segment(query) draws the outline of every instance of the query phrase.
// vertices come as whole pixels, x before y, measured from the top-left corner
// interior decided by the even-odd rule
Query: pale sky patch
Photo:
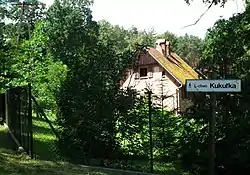
[[[172,32],[178,35],[184,35],[185,33],[197,36],[204,38],[205,35],[208,28],[212,27],[216,20],[223,18],[227,18],[231,17],[235,13],[243,11],[243,5],[242,0],[231,0],[226,4],[224,8],[217,6],[212,7],[200,21],[195,25],[187,28],[181,29],[185,26],[194,23],[199,17],[207,8],[200,0],[194,0],[189,7],[183,0],[95,0],[92,8],[94,20],[98,21],[104,19],[108,21],[113,25],[117,24],[127,29],[134,26],[141,30],[148,30],[152,28],[158,33],[162,33],[166,31]],[[50,5],[53,3],[53,0],[40,0]]]

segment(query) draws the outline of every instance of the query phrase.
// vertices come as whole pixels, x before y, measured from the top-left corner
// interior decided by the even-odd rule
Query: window
[[[140,68],[140,77],[147,77],[148,70],[146,69],[148,68]]]

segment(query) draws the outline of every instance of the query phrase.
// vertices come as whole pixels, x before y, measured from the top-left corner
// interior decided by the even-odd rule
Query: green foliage
[[[187,35],[178,37],[176,45],[176,49],[175,52],[182,58],[192,67],[197,67],[200,61],[202,55],[203,43],[202,39],[199,38],[195,36],[185,34]]]
[[[108,22],[104,20],[100,21],[99,22],[99,40],[100,40],[107,46],[113,45],[111,46],[117,51],[115,52],[121,53],[128,50],[134,50],[136,49],[138,45],[150,46],[154,46],[155,38],[155,34],[154,30],[144,31],[140,31],[135,27],[131,27],[131,28],[127,30],[120,26],[116,25],[112,25]]]
[[[148,106],[144,98],[144,97],[137,98],[136,96],[137,94],[132,91],[133,92],[127,91],[129,92],[124,92],[123,96],[121,96],[124,105],[122,103],[123,109],[124,110],[120,110],[118,114],[119,116],[117,122],[117,129],[118,133],[117,135],[120,145],[121,143],[121,148],[124,152],[125,154],[129,155],[146,157],[147,158],[149,150],[149,141],[148,114]],[[133,106],[124,106],[125,104],[129,104]]]
[[[75,0],[67,1],[61,1],[57,0],[49,9],[48,12],[48,16],[46,22],[46,33],[48,36],[48,47],[50,51],[55,58],[59,59],[71,69],[71,65],[77,65],[77,62],[85,50],[85,49],[90,50],[91,47],[96,47],[98,30],[98,27],[96,22],[92,20],[91,12],[88,6],[89,5],[88,1],[84,0],[79,1]]]
[[[17,45],[17,39],[19,35],[19,41],[26,40],[30,39],[29,38],[29,32],[33,33],[32,32],[35,28],[36,22],[42,20],[45,16],[46,11],[46,7],[45,4],[40,3],[40,1],[36,0],[25,0],[25,2],[32,4],[34,5],[26,5],[22,10],[22,6],[15,5],[11,5],[9,1],[7,4],[8,6],[5,11],[5,21],[8,21],[8,24],[6,24],[5,29],[6,37],[13,40],[14,38],[13,44]],[[15,1],[11,1],[11,3],[17,3],[20,1],[16,0]]]
[[[66,67],[59,61],[55,60],[49,52],[47,46],[48,40],[43,30],[45,24],[43,22],[36,24],[36,28],[32,35],[32,39],[29,41],[22,42],[18,50],[15,54],[14,62],[12,64],[11,69],[14,73],[20,77],[9,81],[8,86],[12,87],[17,86],[25,85],[29,82],[32,83],[32,88],[33,94],[39,98],[39,101],[43,107],[48,108],[54,110],[56,109],[56,100],[55,96],[58,92],[58,88],[60,87],[66,76]]]
[[[153,141],[154,158],[161,161],[166,162],[178,162],[181,158],[185,159],[186,155],[187,147],[184,146],[190,142],[198,141],[197,139],[200,133],[206,129],[206,125],[200,126],[194,119],[190,120],[187,118],[181,117],[165,110],[163,110],[153,106],[152,113]],[[123,92],[122,100],[124,104],[123,106],[123,110],[119,110],[117,124],[117,130],[118,132],[117,137],[124,154],[137,157],[146,158],[146,160],[149,156],[150,145],[149,140],[149,122],[148,103],[144,96],[139,96],[130,91],[126,92]],[[133,104],[132,106],[125,104]]]
[[[249,126],[249,88],[250,77],[249,70],[250,62],[249,51],[250,47],[249,36],[249,25],[250,21],[249,10],[248,8],[245,13],[236,15],[227,20],[220,20],[209,30],[205,39],[205,45],[203,55],[201,62],[201,67],[218,72],[218,78],[238,78],[242,79],[242,92],[235,94],[228,94],[226,93],[217,95],[217,103],[216,108],[217,112],[216,137],[216,165],[218,172],[222,171],[227,174],[229,173],[236,174],[249,174],[249,153],[245,151],[249,149],[249,130],[247,129]],[[204,133],[198,133],[198,137],[194,141],[192,145],[192,141],[185,145],[193,148],[186,154],[186,157],[190,157],[194,155],[195,150],[199,150],[199,155],[192,160],[188,159],[184,161],[188,167],[197,166],[196,171],[202,173],[204,169],[204,163],[207,159],[206,152],[207,151],[206,142],[199,139],[198,138],[204,138]],[[209,99],[205,99],[205,105],[199,105],[197,110],[197,104],[190,113],[190,117],[195,119],[199,118],[208,121],[209,116],[199,111],[209,111],[208,105],[209,103]],[[200,126],[205,125],[200,122]],[[197,103],[202,104],[201,102],[197,101]]]
[[[73,150],[77,151],[77,154],[72,151],[73,155],[84,155],[86,154],[90,156],[113,156],[116,148],[115,133],[115,120],[116,94],[118,90],[117,84],[119,79],[119,72],[122,70],[120,65],[121,56],[112,51],[108,48],[105,48],[102,44],[98,44],[98,48],[87,52],[91,55],[85,55],[81,56],[87,61],[85,62],[78,63],[77,68],[73,69],[68,72],[66,80],[61,88],[60,95],[58,98],[58,104],[60,107],[60,114],[58,120],[59,124],[61,127],[61,136],[65,139],[63,143],[69,150],[69,146],[74,146]]]
[[[109,157],[116,156],[118,145],[116,139],[116,130],[115,126],[116,120],[117,105],[116,99],[119,88],[118,85],[119,81],[122,77],[122,72],[131,62],[133,53],[126,49],[121,52],[114,50],[117,48],[115,42],[104,35],[105,33],[98,35],[98,30],[102,31],[109,26],[105,26],[100,30],[96,24],[92,19],[88,4],[81,6],[77,4],[70,5],[67,3],[56,1],[54,5],[50,8],[45,30],[49,40],[48,43],[49,48],[54,57],[62,61],[68,68],[66,79],[63,83],[57,96],[57,104],[59,108],[58,119],[58,123],[60,127],[60,134],[62,141],[58,144],[64,154],[74,159],[76,155],[82,157]]]
[[[117,51],[115,52],[121,53],[127,50],[132,50],[136,49],[138,45],[141,45],[149,47],[155,47],[155,43],[156,39],[163,38],[168,39],[171,43],[171,50],[175,52],[189,64],[190,66],[195,67],[198,65],[201,57],[203,46],[203,40],[195,36],[189,35],[182,36],[178,37],[174,34],[168,31],[161,34],[156,35],[153,29],[148,31],[139,31],[135,26],[127,30],[117,25],[113,25],[108,22],[104,20],[98,23],[100,27],[99,28],[99,38],[103,43],[105,45],[111,47],[111,46]]]
[[[139,98],[132,90],[124,91],[119,90],[119,82],[123,77],[123,69],[134,65],[134,55],[142,51],[130,52],[142,45],[154,47],[154,42],[159,38],[166,38],[171,41],[173,50],[188,62],[192,67],[196,67],[200,61],[202,53],[201,68],[218,69],[218,77],[228,78],[237,77],[242,78],[243,93],[218,95],[217,104],[217,167],[222,166],[228,170],[241,172],[249,163],[249,153],[245,150],[249,150],[249,94],[250,70],[249,53],[250,47],[249,10],[243,14],[236,15],[228,20],[220,20],[208,31],[205,41],[193,36],[186,35],[179,37],[170,32],[166,32],[160,35],[156,35],[154,30],[140,31],[135,27],[128,29],[112,25],[106,21],[94,22],[92,18],[90,6],[93,2],[86,0],[56,0],[47,12],[41,7],[35,12],[35,8],[25,9],[24,23],[21,29],[21,37],[20,45],[16,48],[17,31],[18,25],[14,23],[6,24],[2,22],[0,26],[0,48],[1,74],[17,75],[17,78],[8,79],[4,78],[0,79],[2,89],[10,87],[32,83],[32,91],[42,107],[57,115],[57,122],[60,135],[59,146],[61,153],[75,160],[81,159],[77,162],[84,163],[82,159],[88,160],[94,158],[108,159],[118,167],[122,166],[121,160],[114,162],[116,158],[126,159],[126,167],[131,167],[129,159],[145,159],[135,163],[147,168],[149,149],[148,103],[144,97]],[[153,106],[152,113],[154,156],[156,161],[179,163],[188,171],[190,170],[198,174],[206,173],[207,162],[207,125],[210,115],[210,102],[208,97],[198,94],[193,107],[182,116],[178,116],[165,110],[161,110]],[[1,15],[17,21],[20,14],[20,9],[14,7],[9,11],[1,5]],[[31,37],[28,41],[28,33],[27,22],[31,23]]]

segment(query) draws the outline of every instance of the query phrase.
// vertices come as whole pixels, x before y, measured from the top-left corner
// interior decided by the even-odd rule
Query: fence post
[[[32,124],[32,98],[31,89],[31,85],[29,82],[28,87],[28,102],[29,100],[28,105],[28,116],[29,130],[28,134],[29,132],[29,150],[30,152],[29,153],[32,160],[33,158],[33,139]]]
[[[4,113],[5,117],[5,121],[8,126],[9,124],[9,113],[8,109],[9,111],[8,98],[8,91],[6,91],[4,95],[5,96],[4,100],[5,99],[4,103],[5,105],[5,115]]]
[[[150,144],[150,173],[153,173],[153,147],[152,132],[152,98],[151,100],[152,91],[148,90],[148,104],[149,110],[148,108],[149,112],[148,110],[149,114],[149,128]]]

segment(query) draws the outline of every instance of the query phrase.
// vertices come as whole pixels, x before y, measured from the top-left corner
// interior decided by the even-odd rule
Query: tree
[[[61,1],[60,0],[56,0],[53,5],[49,8],[48,12],[48,16],[46,22],[46,32],[49,38],[49,47],[51,52],[55,58],[62,60],[64,64],[66,64],[71,70],[71,65],[74,64],[76,65],[81,52],[87,47],[95,47],[97,41],[98,27],[96,22],[92,20],[91,12],[89,6],[91,2],[87,0],[71,0],[70,2],[65,0]]]
[[[24,1],[28,4],[22,7],[21,5],[17,5],[19,1],[15,0],[17,1],[11,1],[11,3],[7,3],[10,7],[7,8],[9,9],[5,11],[6,16],[6,20],[10,21],[10,23],[6,25],[6,37],[14,40],[13,43],[17,43],[17,36],[19,39],[19,41],[27,39],[29,39],[29,34],[30,32],[31,34],[35,27],[36,22],[41,20],[45,17],[46,9],[46,5],[42,3],[41,3],[37,0],[32,0]]]
[[[10,86],[18,86],[27,85],[27,83],[31,83],[32,87],[32,93],[37,99],[39,103],[44,109],[48,109],[54,112],[57,110],[56,101],[56,95],[61,84],[66,78],[66,66],[62,64],[60,60],[55,59],[49,51],[48,46],[48,38],[44,30],[46,23],[44,22],[40,22],[36,24],[34,31],[30,40],[26,40],[21,43],[15,55],[14,61],[12,64],[12,72],[13,72],[20,77],[10,82]]]
[[[1,1],[0,8],[0,64],[0,91],[2,91],[6,88],[6,84],[7,84],[12,75],[10,75],[11,70],[11,65],[13,61],[12,57],[10,56],[11,54],[11,45],[7,42],[6,33],[6,26],[4,18],[5,20],[8,11],[7,10],[6,5],[7,1]]]
[[[152,29],[148,31],[144,30],[145,31],[137,31],[139,30],[135,27],[131,27],[128,31],[129,40],[129,44],[130,48],[134,49],[139,45],[149,46],[154,47],[154,46],[156,39],[155,34],[156,36],[154,29]]]
[[[122,27],[117,25],[113,25],[108,22],[104,20],[103,21],[99,21],[99,27],[100,25],[99,32],[99,39],[103,41],[104,44],[111,46],[119,53],[121,53],[127,50],[132,50],[136,49],[138,45],[153,46],[154,46],[155,38],[155,33],[153,29],[148,31],[140,31],[135,27],[131,27],[131,28],[127,30]]]
[[[8,60],[6,58],[6,48],[5,44],[4,35],[3,31],[4,23],[1,22],[0,25],[0,63],[1,61],[0,68],[0,91],[1,91],[5,83],[5,79],[2,77],[6,74],[6,70],[7,72],[9,65],[8,67],[7,62]]]
[[[228,20],[218,20],[214,26],[209,30],[205,39],[204,50],[201,62],[201,67],[218,72],[218,78],[240,78],[242,81],[242,92],[237,94],[227,93],[221,94],[217,94],[216,106],[217,114],[216,121],[217,119],[216,142],[216,164],[218,172],[224,170],[224,174],[249,174],[249,169],[248,165],[250,161],[248,152],[249,146],[249,124],[250,117],[249,112],[249,92],[250,76],[249,72],[250,66],[250,59],[249,52],[250,48],[249,35],[249,22],[250,24],[249,8],[242,14],[238,14],[232,17]],[[192,150],[200,150],[198,156],[194,159],[198,161],[190,161],[189,159],[184,162],[202,167],[202,162],[205,162],[206,158],[206,150],[204,138],[204,134],[198,134],[198,137],[203,139],[203,142],[194,140],[185,146],[192,147]],[[189,116],[197,121],[207,121],[209,116],[204,112],[209,110],[209,99],[204,97],[202,101],[198,102],[199,105],[195,105]],[[191,156],[195,154],[190,152],[187,155]],[[204,122],[199,125],[201,126],[208,122]]]
[[[203,40],[195,36],[185,34],[187,35],[178,37],[176,44],[176,48],[175,52],[182,58],[192,67],[197,67],[201,58],[202,54],[203,44]]]
[[[70,1],[56,1],[50,8],[48,12],[48,17],[46,21],[46,33],[48,37],[48,47],[54,58],[61,61],[66,64],[68,69],[66,78],[59,89],[60,91],[57,96],[57,104],[59,108],[57,121],[60,127],[60,136],[59,147],[64,155],[74,159],[78,156],[85,157],[97,157],[101,158],[115,156],[117,148],[115,124],[115,98],[119,87],[117,86],[120,79],[121,73],[129,57],[125,53],[119,54],[114,50],[115,46],[112,39],[103,35],[99,37],[104,39],[100,40],[98,35],[99,27],[96,22],[92,20],[91,12],[89,8],[90,1],[80,1],[74,0]]]

